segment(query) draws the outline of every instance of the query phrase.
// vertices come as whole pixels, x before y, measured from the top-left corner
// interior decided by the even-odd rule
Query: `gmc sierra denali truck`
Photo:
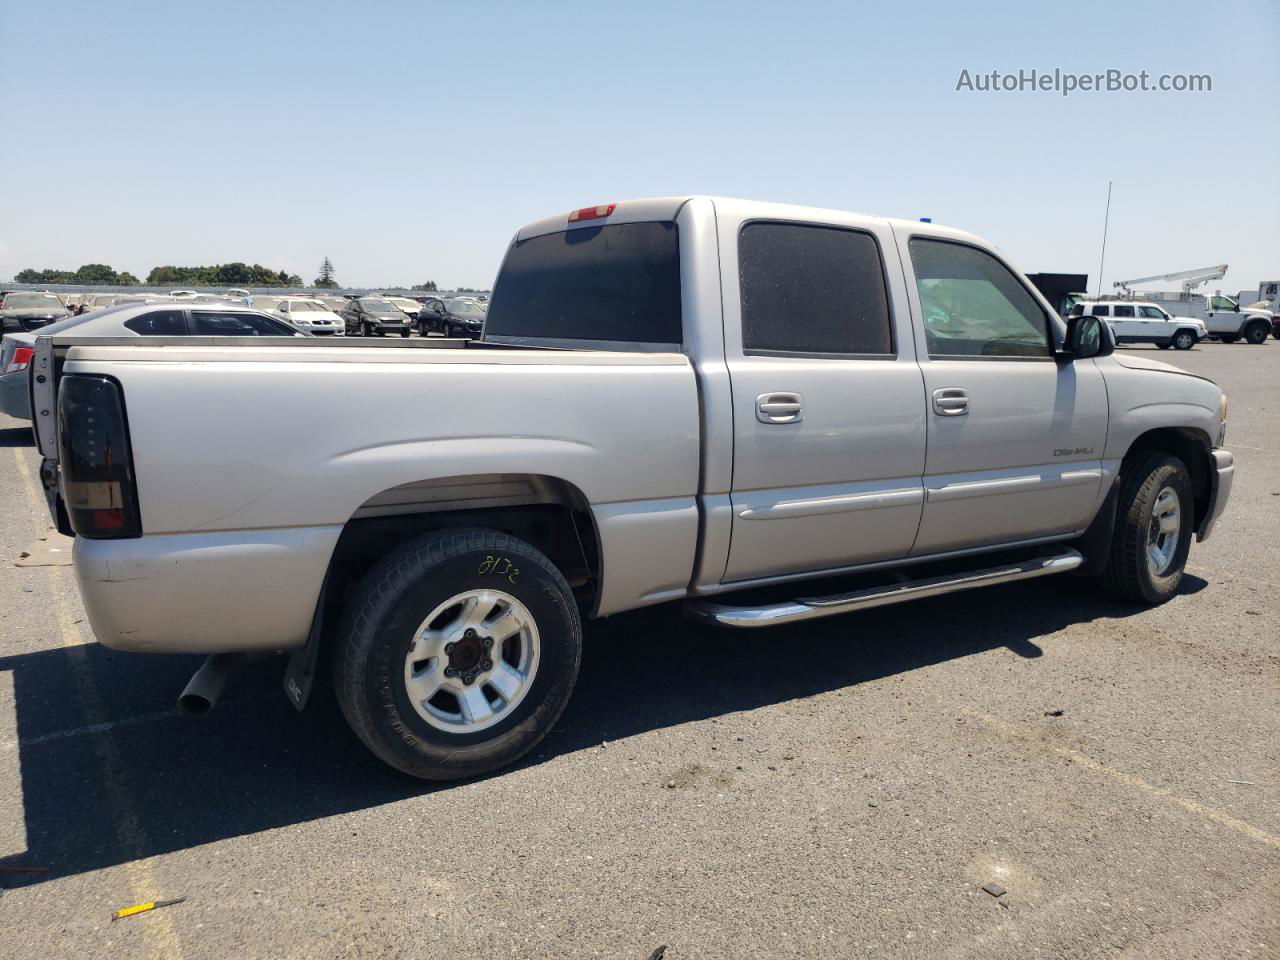
[[[75,535],[75,571],[96,637],[116,650],[211,654],[182,697],[190,708],[211,706],[228,668],[248,656],[287,652],[286,691],[301,708],[322,655],[332,663],[335,692],[354,731],[386,763],[420,778],[462,778],[494,769],[524,754],[555,724],[575,684],[585,618],[678,600],[694,617],[730,628],[757,628],[1074,569],[1134,603],[1161,604],[1176,592],[1193,537],[1207,538],[1230,495],[1234,459],[1222,448],[1228,404],[1214,383],[1144,357],[1118,355],[1104,321],[1084,315],[1064,321],[995,248],[973,235],[930,224],[739,200],[698,197],[620,202],[550,217],[517,232],[496,281],[482,339],[370,343],[292,340],[233,347],[185,339],[115,342],[38,341],[31,390],[43,480],[58,524]]]

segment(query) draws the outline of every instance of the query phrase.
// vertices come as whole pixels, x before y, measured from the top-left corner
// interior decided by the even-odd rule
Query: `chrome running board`
[[[900,582],[824,597],[802,598],[758,606],[738,606],[703,600],[689,601],[685,609],[694,619],[723,626],[746,628],[775,626],[987,586],[1068,572],[1082,565],[1085,558],[1076,549],[1064,548],[1054,554],[1010,564],[962,573]]]

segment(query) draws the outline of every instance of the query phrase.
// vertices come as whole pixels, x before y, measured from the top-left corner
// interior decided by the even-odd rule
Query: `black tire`
[[[355,733],[375,755],[396,769],[421,779],[448,780],[477,776],[512,763],[535,746],[552,727],[565,708],[578,674],[583,634],[577,605],[565,578],[544,554],[525,542],[494,530],[456,529],[425,536],[405,544],[384,558],[364,577],[345,613],[335,647],[335,689],[344,715]],[[494,725],[480,731],[451,733],[429,724],[410,701],[404,676],[405,663],[418,626],[439,605],[470,589],[499,588],[522,603],[535,622],[540,639],[538,664],[522,700]],[[503,573],[496,573],[495,557],[509,561]],[[491,570],[481,575],[487,560]]]
[[[1185,330],[1179,330],[1175,334],[1172,341],[1172,346],[1178,350],[1190,350],[1195,346],[1197,338],[1191,331]]]
[[[1253,345],[1262,345],[1268,338],[1270,331],[1267,325],[1261,321],[1254,321],[1246,328],[1245,335],[1247,342]]]
[[[1170,348],[1172,342],[1166,341],[1156,341],[1155,344],[1156,347],[1161,350],[1166,350]]]
[[[408,329],[402,329],[401,334],[402,338],[409,338],[411,331]]]
[[[1194,513],[1191,483],[1186,467],[1181,460],[1159,452],[1138,453],[1122,466],[1121,487],[1117,504],[1117,518],[1106,566],[1100,577],[1103,588],[1118,598],[1151,605],[1164,603],[1176,595],[1190,547]],[[1177,497],[1180,520],[1176,543],[1168,566],[1158,575],[1149,568],[1147,549],[1155,519],[1153,511],[1157,496],[1165,488],[1171,489]]]

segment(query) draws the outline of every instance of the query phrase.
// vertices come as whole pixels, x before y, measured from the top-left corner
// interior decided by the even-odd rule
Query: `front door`
[[[920,532],[912,552],[916,556],[1069,533],[1086,527],[1097,507],[1102,474],[1101,457],[1106,437],[1107,399],[1102,377],[1093,360],[1059,364],[1052,357],[1053,333],[1049,313],[1013,272],[990,252],[967,243],[916,236],[905,244],[914,273],[919,318],[917,341],[928,404],[928,442],[924,481],[926,498]]]
[[[717,201],[722,273],[726,355],[732,389],[734,442],[731,542],[724,581],[739,581],[905,558],[915,537],[921,513],[925,431],[923,386],[916,362],[902,272],[890,229],[881,221],[849,216],[848,223],[806,223],[743,219],[756,209]]]

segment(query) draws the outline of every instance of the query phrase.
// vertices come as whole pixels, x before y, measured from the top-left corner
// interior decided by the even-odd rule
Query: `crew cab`
[[[997,249],[974,235],[932,224],[733,199],[690,197],[610,203],[549,217],[517,231],[497,278],[482,340],[342,341],[307,339],[230,347],[178,338],[147,343],[37,343],[31,386],[44,483],[60,528],[75,535],[75,571],[94,632],[107,647],[141,652],[210,654],[180,699],[192,710],[211,706],[230,668],[247,656],[287,651],[286,694],[304,705],[321,655],[332,660],[337,697],[354,732],[379,758],[414,777],[469,777],[509,763],[536,745],[561,715],[577,676],[584,620],[672,601],[694,617],[732,629],[763,628],[992,584],[1075,571],[1132,603],[1161,604],[1176,594],[1192,540],[1209,536],[1228,499],[1235,466],[1224,448],[1227,400],[1213,382],[1137,354],[1118,354],[1105,322],[1089,315],[1063,320]],[[331,419],[322,432],[298,427],[337,393],[378,416]]]
[[[1117,343],[1152,343],[1161,349],[1189,350],[1208,335],[1202,321],[1187,317],[1174,317],[1158,305],[1129,301],[1079,301],[1071,307],[1069,316],[1089,315],[1107,318]]]

